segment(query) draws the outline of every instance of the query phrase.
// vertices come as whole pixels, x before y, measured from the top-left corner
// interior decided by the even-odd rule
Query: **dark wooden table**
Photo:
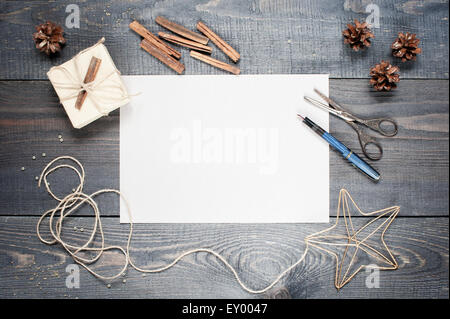
[[[66,29],[67,45],[58,57],[50,58],[34,49],[32,37],[35,25],[50,19],[64,25],[67,5],[78,1],[1,1],[0,26],[2,33],[0,52],[0,269],[0,298],[83,298],[87,297],[154,298],[200,297],[251,298],[448,298],[449,129],[448,1],[375,1],[380,10],[380,24],[371,48],[362,52],[352,52],[343,42],[341,32],[354,17],[363,20],[367,17],[366,7],[371,1],[351,0],[296,1],[292,0],[222,1],[218,0],[174,1],[79,1],[80,28]],[[335,266],[333,257],[315,249],[271,291],[263,295],[251,295],[242,290],[230,272],[214,257],[202,253],[186,258],[175,267],[163,273],[145,276],[131,269],[126,272],[126,283],[115,281],[110,288],[81,269],[79,289],[66,289],[66,266],[74,262],[59,246],[47,246],[36,238],[35,228],[39,215],[56,204],[43,189],[38,189],[35,178],[49,159],[62,155],[74,155],[85,165],[87,177],[86,192],[108,187],[119,188],[119,111],[80,130],[73,129],[46,76],[49,67],[62,63],[103,36],[117,66],[124,75],[174,73],[139,48],[139,37],[127,28],[130,21],[137,19],[154,32],[161,29],[153,21],[160,14],[192,29],[201,18],[242,54],[239,66],[244,74],[330,73],[330,95],[361,116],[390,116],[399,122],[399,134],[393,138],[379,138],[385,149],[384,159],[373,164],[383,175],[382,181],[375,185],[345,163],[338,155],[330,151],[330,216],[335,217],[339,188],[346,187],[365,212],[400,204],[400,214],[386,234],[386,239],[399,263],[399,270],[380,272],[380,288],[366,288],[367,273],[362,272],[339,292],[333,286]],[[263,287],[303,253],[305,235],[325,228],[323,224],[265,224],[261,225],[217,224],[151,224],[137,226],[133,252],[140,265],[161,266],[186,249],[201,246],[212,248],[224,254],[237,269],[244,281],[254,288]],[[396,92],[376,93],[368,84],[369,68],[383,59],[391,60],[401,67],[401,81]],[[399,31],[414,32],[422,41],[423,52],[415,63],[402,63],[390,56],[390,46]],[[128,226],[119,224],[117,199],[107,198],[101,204],[105,232],[109,243],[125,245]],[[79,241],[85,239],[93,219],[86,209],[69,220],[65,239]],[[359,151],[354,132],[345,123],[333,117],[329,119],[331,132],[352,148]],[[224,73],[188,57],[188,51],[181,49],[187,74],[220,74]],[[66,192],[76,184],[75,176],[63,179],[63,174],[55,174],[50,181]],[[97,270],[118,270],[122,257],[111,253]],[[86,233],[70,231],[74,226],[86,228]],[[361,225],[368,219],[357,218],[354,224]],[[214,51],[220,59],[226,58],[218,49]],[[58,134],[62,134],[65,142],[59,143]]]

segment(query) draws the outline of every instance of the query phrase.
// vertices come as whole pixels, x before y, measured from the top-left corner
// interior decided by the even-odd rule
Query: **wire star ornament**
[[[308,236],[305,239],[307,246],[312,246],[333,255],[336,261],[335,287],[339,290],[353,279],[357,273],[364,269],[394,270],[398,268],[398,264],[395,258],[385,242],[384,237],[385,233],[400,211],[400,206],[394,206],[379,210],[367,213],[362,212],[350,195],[347,190],[341,189],[339,196],[336,221],[334,225],[328,228]],[[352,221],[348,202],[352,203],[357,212],[364,217],[375,217],[360,228],[356,230]],[[361,264],[360,260],[370,256],[377,260],[377,265],[373,264]],[[344,235],[338,231],[341,212],[345,228]],[[338,253],[330,249],[332,246],[334,249],[343,248],[343,253],[340,260]],[[380,235],[380,242],[376,243],[371,240],[376,235]],[[361,252],[367,253],[361,258]]]
[[[61,156],[54,159],[45,166],[39,178],[38,187],[43,182],[48,192],[58,203],[56,207],[45,212],[40,217],[36,226],[37,237],[44,243],[50,245],[59,243],[72,258],[94,276],[102,280],[109,281],[119,278],[124,274],[129,266],[142,273],[160,273],[174,266],[182,259],[191,254],[206,253],[213,255],[225,265],[233,274],[239,285],[247,292],[257,294],[265,293],[271,289],[288,273],[304,261],[310,247],[314,247],[333,255],[336,261],[335,287],[339,290],[344,286],[362,269],[374,268],[386,270],[393,270],[398,268],[398,264],[384,240],[384,234],[399,213],[400,207],[395,206],[368,213],[362,212],[345,189],[340,189],[336,221],[334,225],[328,228],[305,237],[306,248],[298,260],[283,271],[269,284],[261,289],[252,289],[242,281],[236,269],[227,260],[223,255],[209,248],[200,247],[191,249],[182,253],[171,262],[158,268],[145,268],[137,266],[130,256],[133,231],[132,215],[127,201],[119,191],[114,189],[102,189],[90,194],[83,193],[85,177],[83,165],[75,158],[70,156]],[[104,235],[101,224],[100,211],[94,197],[104,193],[113,193],[119,196],[124,201],[130,221],[130,225],[126,247],[106,245]],[[95,218],[91,226],[92,232],[89,240],[83,246],[62,239],[63,220],[85,202],[94,210]],[[80,180],[79,186],[61,200],[53,193],[47,180],[47,176],[60,168],[69,168],[76,172]],[[101,255],[108,250],[117,250],[125,256],[121,270],[117,271],[112,275],[105,275],[98,272],[92,265],[97,262]],[[349,201],[362,217],[374,217],[362,227],[356,231],[350,215]],[[48,239],[42,237],[40,229],[42,221],[46,218],[50,218],[48,225],[52,238]],[[366,264],[361,262],[358,252],[364,252],[366,256],[375,258],[382,265]],[[75,162],[79,167],[67,164],[51,165],[60,160],[67,160]],[[101,240],[101,247],[90,247],[99,232]],[[78,254],[92,251],[98,253],[92,258],[87,258]],[[381,245],[371,242],[371,238],[376,234],[380,234]],[[339,233],[339,224],[341,212],[343,217],[345,229]],[[332,251],[330,247],[344,249],[341,261],[337,252]],[[364,218],[359,218],[358,223]],[[58,219],[55,224],[54,219]]]

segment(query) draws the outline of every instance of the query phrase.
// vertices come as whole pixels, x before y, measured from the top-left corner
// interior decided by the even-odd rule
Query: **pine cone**
[[[361,23],[356,19],[354,20],[355,26],[351,24],[347,24],[348,29],[347,29],[342,32],[344,37],[344,43],[349,44],[353,50],[358,51],[359,49],[363,49],[371,45],[370,38],[375,38],[374,34],[371,32],[367,22]]]
[[[402,59],[402,63],[408,60],[416,61],[416,55],[422,52],[421,48],[418,48],[418,45],[421,39],[416,38],[416,34],[411,34],[408,32],[405,34],[399,31],[398,37],[391,45],[393,57],[394,56]]]
[[[372,77],[370,80],[370,84],[372,84],[377,91],[389,91],[397,87],[396,83],[400,82],[399,75],[400,74],[394,73],[400,70],[398,66],[393,66],[387,61],[381,61],[381,63],[370,69],[370,76]]]
[[[55,53],[61,50],[61,45],[65,43],[66,41],[63,36],[64,31],[62,27],[50,21],[48,21],[40,25],[36,26],[36,31],[38,31],[33,34],[33,38],[36,44],[36,48],[43,52],[44,52],[48,55]]]

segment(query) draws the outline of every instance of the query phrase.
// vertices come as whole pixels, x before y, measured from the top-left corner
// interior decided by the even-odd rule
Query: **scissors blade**
[[[324,100],[334,109],[338,111],[338,116],[346,121],[353,122],[357,121],[356,120],[356,118],[351,114],[346,111],[338,104],[328,97],[318,90],[319,89],[314,88],[314,91]]]
[[[314,88],[314,91],[324,100],[332,107],[337,110],[343,111],[343,109],[336,103],[324,94],[318,90],[319,89]]]
[[[313,105],[318,107],[333,114],[337,116],[340,116],[340,112],[333,108],[319,101],[309,97],[305,96],[304,97],[305,100]]]
[[[345,112],[338,110],[312,98],[305,96],[304,99],[310,103],[335,115],[346,121],[353,121],[353,119],[348,116],[347,116],[344,114]]]

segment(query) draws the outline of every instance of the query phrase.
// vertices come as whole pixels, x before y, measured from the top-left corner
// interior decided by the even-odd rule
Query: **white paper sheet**
[[[134,223],[276,223],[329,222],[329,145],[298,120],[296,112],[309,117],[324,128],[328,130],[328,114],[304,102],[303,95],[313,94],[314,87],[328,95],[328,75],[252,75],[230,76],[222,75],[174,76],[124,76],[123,79],[130,93],[142,92],[127,105],[120,109],[120,189],[130,203]],[[129,222],[126,207],[121,203],[121,222]]]

